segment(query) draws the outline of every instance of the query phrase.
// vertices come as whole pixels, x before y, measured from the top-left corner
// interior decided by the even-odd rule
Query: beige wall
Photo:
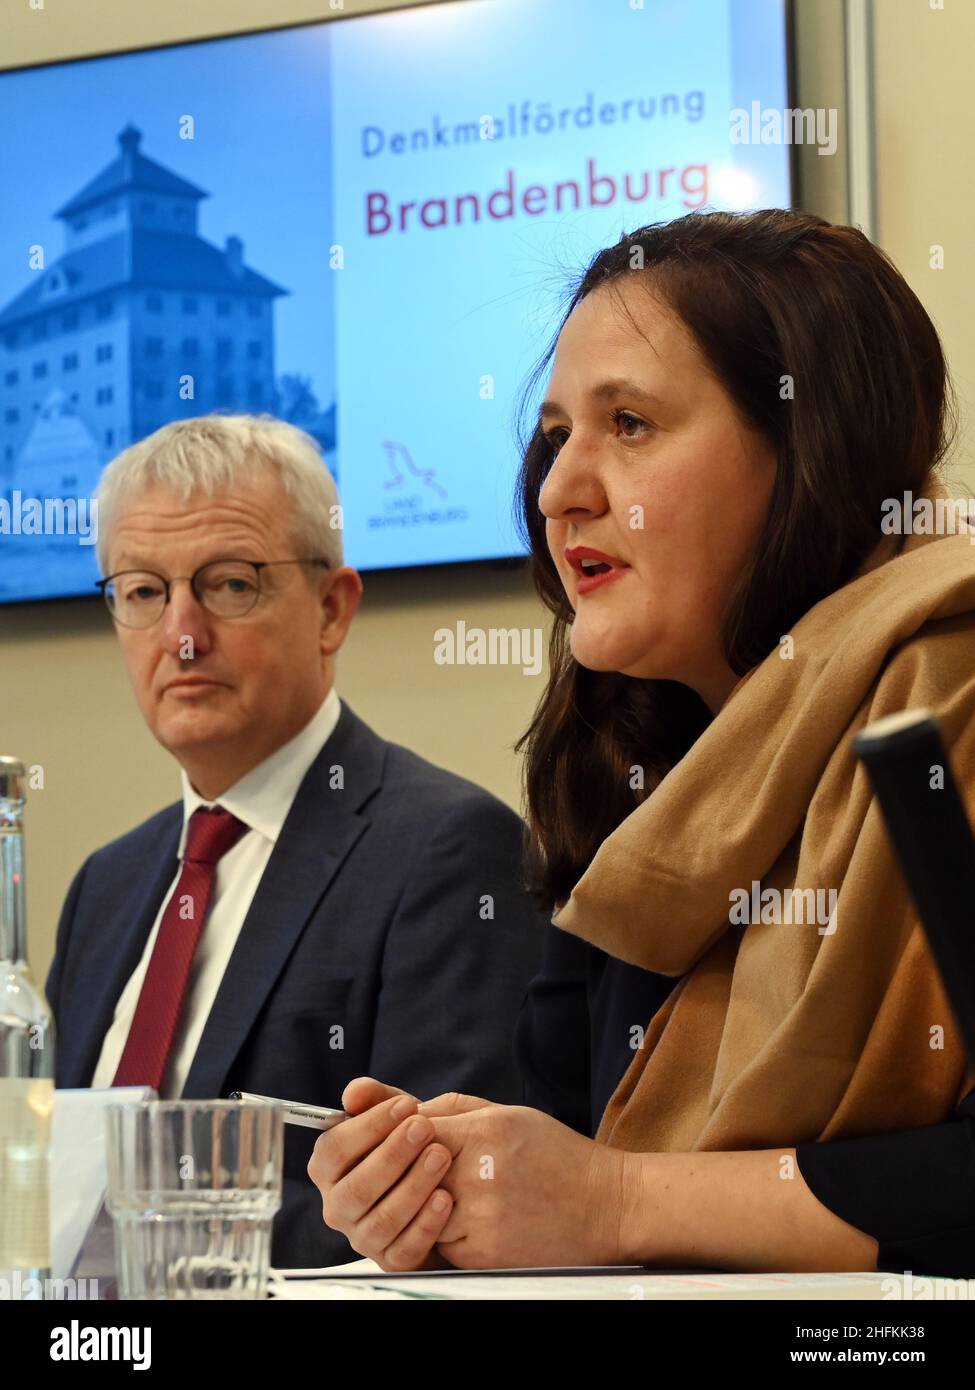
[[[960,427],[954,477],[975,488],[975,452],[972,435],[972,411],[975,400],[975,262],[972,246],[972,223],[975,212],[975,128],[970,105],[971,57],[975,50],[975,5],[964,0],[944,0],[944,10],[932,10],[927,0],[879,0],[876,29],[877,208],[879,240],[924,303],[944,341],[959,401]],[[944,270],[929,268],[930,248],[935,245],[944,247]]]
[[[28,895],[32,963],[42,977],[49,965],[58,911],[71,877],[86,854],[176,797],[176,768],[145,732],[128,693],[108,618],[96,605],[80,601],[0,609],[0,750],[44,766],[46,788],[32,796],[29,812]],[[502,566],[438,568],[365,577],[366,598],[339,666],[338,689],[374,728],[518,804],[519,771],[511,747],[529,717],[542,682],[509,667],[439,668],[432,661],[433,631],[462,619],[479,626],[532,627],[544,621],[522,570]],[[966,236],[973,212],[971,126],[967,106],[966,56],[975,50],[975,5],[947,0],[945,12],[932,12],[925,0],[881,0],[877,17],[878,239],[908,276],[943,333],[967,417],[975,380],[975,332],[971,311],[975,280]],[[86,5],[47,0],[42,10],[30,10],[27,0],[3,0],[1,64],[17,65],[328,16],[328,0],[102,0]],[[836,37],[840,12],[837,0],[801,0],[799,27],[802,105],[837,105],[843,90]],[[807,179],[807,206],[835,219],[842,204],[842,164]],[[946,270],[928,270],[928,247],[934,242],[946,246]],[[961,474],[975,485],[970,452],[963,439]],[[346,2],[345,13],[390,6]]]

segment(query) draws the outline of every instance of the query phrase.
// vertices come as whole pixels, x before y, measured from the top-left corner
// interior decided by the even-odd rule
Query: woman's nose
[[[572,451],[571,443],[563,446],[552,462],[539,494],[539,508],[550,521],[580,513],[597,514],[606,509],[606,496],[592,459],[583,460],[579,450]]]

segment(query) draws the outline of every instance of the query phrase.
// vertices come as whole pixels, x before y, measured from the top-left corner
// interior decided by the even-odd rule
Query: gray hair
[[[97,490],[98,539],[97,552],[102,574],[107,574],[112,517],[128,497],[150,484],[159,483],[185,502],[196,491],[211,496],[217,491],[235,488],[252,479],[262,465],[275,470],[293,504],[293,534],[299,555],[326,559],[332,569],[343,565],[341,521],[337,489],[316,441],[305,430],[266,414],[215,414],[173,421],[120,452],[104,469]]]

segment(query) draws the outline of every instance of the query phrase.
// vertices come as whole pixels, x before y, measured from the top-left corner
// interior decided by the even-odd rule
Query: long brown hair
[[[882,499],[921,489],[949,446],[955,413],[942,347],[928,314],[891,261],[858,230],[800,212],[776,209],[743,214],[708,211],[641,228],[596,255],[574,288],[557,333],[528,379],[520,405],[519,529],[530,551],[533,581],[553,619],[548,686],[516,750],[525,750],[524,777],[530,836],[529,886],[548,908],[566,898],[603,840],[679,761],[713,717],[701,697],[682,684],[587,670],[572,657],[568,640],[573,611],[548,550],[539,497],[554,452],[529,412],[534,393],[556,349],[558,334],[572,310],[592,291],[630,275],[642,275],[690,330],[708,363],[745,419],[762,431],[776,449],[777,469],[767,518],[749,565],[728,600],[723,631],[725,660],[740,675],[765,658],[808,608],[847,582],[878,541]],[[643,787],[631,787],[633,766],[643,768]],[[787,376],[794,384],[794,398],[782,386]]]

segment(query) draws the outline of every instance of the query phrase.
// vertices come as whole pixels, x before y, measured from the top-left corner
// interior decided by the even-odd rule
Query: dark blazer
[[[343,1088],[351,1078],[367,1074],[426,1098],[451,1089],[517,1104],[522,1094],[512,1047],[513,1027],[529,982],[539,965],[546,921],[519,887],[523,823],[510,808],[478,786],[380,738],[343,703],[337,726],[303,780],[251,904],[213,1004],[182,1093],[186,1098],[219,1098],[236,1089],[339,1108]],[[73,880],[62,912],[47,992],[56,1023],[56,1085],[88,1087],[120,993],[140,959],[161,902],[177,870],[183,804],[176,803],[89,857]],[[316,1137],[313,1131],[285,1125],[284,1203],[272,1231],[272,1262],[279,1267],[319,1266],[358,1258],[344,1237],[323,1224],[321,1196],[305,1171]]]

